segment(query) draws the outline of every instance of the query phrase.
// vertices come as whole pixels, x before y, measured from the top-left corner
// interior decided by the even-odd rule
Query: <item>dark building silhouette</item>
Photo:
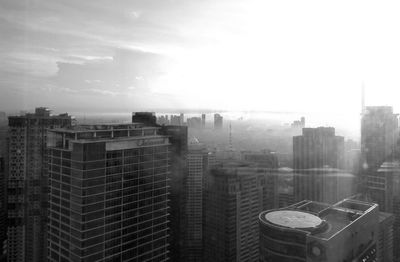
[[[393,153],[395,150],[398,138],[398,115],[393,113],[392,107],[386,106],[378,106],[374,107],[366,107],[363,113],[361,123],[361,155],[362,165],[364,172],[375,171],[381,166],[383,162],[393,160]]]
[[[169,223],[170,231],[170,257],[171,261],[180,261],[183,243],[181,236],[183,230],[186,230],[182,221],[184,186],[184,179],[186,172],[186,161],[188,149],[188,130],[187,126],[162,126],[160,130],[161,133],[169,138],[170,146],[170,157],[169,161],[170,169],[170,193],[169,197],[170,201],[170,218],[169,216],[170,224]]]
[[[134,124],[126,124],[80,126],[50,130],[48,137],[48,151],[49,173],[51,193],[49,213],[48,261],[168,261],[168,211],[170,143],[167,137],[159,134],[159,128]]]
[[[219,114],[214,114],[214,129],[222,129],[223,125],[223,117]]]
[[[157,119],[154,112],[135,112],[133,113],[132,114],[132,123],[142,123],[149,126],[155,126],[157,122]]]
[[[305,200],[283,209],[275,209],[261,212],[259,216],[260,244],[260,261],[266,262],[289,261],[326,261],[330,262],[339,261],[357,261],[370,262],[377,261],[377,251],[379,227],[379,214],[378,205],[370,203],[347,199],[333,205]]]
[[[46,245],[47,247],[46,235],[47,229],[46,225],[47,219],[48,195],[47,159],[46,158],[46,140],[48,128],[65,127],[70,126],[72,119],[68,114],[55,115],[51,115],[47,108],[36,108],[35,113],[21,116],[9,116],[9,133],[8,196],[8,261],[25,261],[40,262],[45,261],[47,254]]]
[[[293,136],[293,147],[294,169],[299,169],[320,168],[328,166],[332,168],[344,169],[344,137],[335,135],[335,129],[332,127],[319,127],[317,128],[303,128],[301,136]]]
[[[3,156],[0,151],[0,261],[3,262],[7,261],[7,202],[6,195],[7,197],[6,191],[7,193],[6,180],[6,160],[4,156]]]

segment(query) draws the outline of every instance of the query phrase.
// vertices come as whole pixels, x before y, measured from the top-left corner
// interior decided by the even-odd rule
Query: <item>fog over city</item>
[[[50,0],[0,0],[0,262],[169,261],[200,262],[204,261],[295,262],[315,261],[400,262],[400,130],[399,126],[400,98],[400,2],[392,1],[245,0]]]

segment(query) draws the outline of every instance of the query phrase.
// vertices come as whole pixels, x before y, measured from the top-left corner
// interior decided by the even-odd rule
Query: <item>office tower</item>
[[[202,257],[203,253],[203,197],[204,179],[208,170],[207,164],[208,152],[204,145],[200,144],[198,140],[193,137],[189,143],[187,158],[187,174],[184,179],[184,185],[182,221],[183,226],[182,231],[182,238],[183,244],[181,261],[203,261]]]
[[[170,124],[174,126],[181,126],[183,125],[183,121],[182,116],[172,115],[171,116]]]
[[[378,205],[370,203],[347,199],[332,205],[305,200],[283,209],[277,209],[261,212],[259,216],[260,234],[260,261],[266,262],[289,261],[325,261],[329,262],[344,261],[357,261],[370,262],[377,261],[377,250],[379,226],[379,214]]]
[[[182,230],[185,230],[182,220],[184,191],[184,178],[186,175],[186,162],[188,147],[188,130],[187,126],[162,126],[160,132],[169,138],[170,146],[170,156],[169,160],[170,170],[170,193],[169,197],[170,201],[170,215],[169,219],[170,221],[169,225],[170,229],[170,256],[171,261],[180,261],[183,243],[181,236]]]
[[[202,119],[201,124],[202,124],[202,128],[205,128],[206,124],[206,114],[202,114],[201,119]]]
[[[344,169],[344,138],[341,136],[335,136],[335,129],[331,127],[319,127],[317,128],[303,128],[301,136],[293,136],[293,149],[294,169],[300,169],[319,168],[328,166],[332,168]]]
[[[145,127],[140,123],[126,124],[82,126],[49,130],[48,139],[48,152],[50,191],[48,254],[48,261],[168,261],[168,233],[169,142],[167,136],[159,135],[157,127]]]
[[[184,125],[185,121],[184,120],[184,114],[182,113],[181,112],[179,118],[180,122],[179,125]]]
[[[352,174],[336,169],[327,168],[316,168],[310,169],[294,170],[294,197],[295,201],[300,201],[305,199],[333,204],[345,198],[350,197],[356,193],[356,176]]]
[[[157,121],[157,119],[154,112],[135,112],[133,113],[132,114],[132,123],[142,123],[149,126],[155,126]]]
[[[393,261],[393,225],[395,218],[393,214],[383,212],[379,212],[379,228],[378,251],[378,260],[376,261]]]
[[[393,160],[393,155],[398,139],[398,119],[397,114],[393,114],[393,110],[392,107],[384,106],[378,106],[374,107],[366,107],[365,111],[362,116],[361,125],[361,153],[362,165],[364,172],[375,171],[380,167],[383,162]]]
[[[394,259],[395,262],[400,261],[400,250],[397,248],[400,244],[400,164],[397,162],[384,162],[379,169],[366,175],[365,193],[367,199],[378,204],[381,211],[394,214],[395,218],[393,228]]]
[[[232,167],[220,167],[212,169],[205,186],[204,199],[204,254],[204,261],[258,261],[258,247],[259,243],[258,230],[258,215],[264,206],[264,194],[267,194],[265,186],[272,186],[264,169],[240,167],[236,164],[232,164]]]
[[[38,262],[45,261],[46,253],[46,227],[48,198],[47,194],[48,190],[48,184],[46,158],[45,154],[46,146],[46,138],[47,134],[46,129],[50,128],[71,126],[71,117],[67,114],[55,115],[51,115],[49,110],[45,108],[36,108],[35,113],[21,116],[13,116],[9,117],[9,133],[8,196],[8,261],[29,261]]]
[[[222,129],[223,125],[223,117],[219,114],[214,114],[214,129]]]
[[[7,191],[6,184],[6,161],[4,157],[0,151],[0,261],[3,262],[7,261],[7,208],[6,189]]]

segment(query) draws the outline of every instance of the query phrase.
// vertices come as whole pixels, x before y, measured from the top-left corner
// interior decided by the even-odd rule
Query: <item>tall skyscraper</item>
[[[7,208],[6,189],[7,191],[6,184],[6,172],[5,168],[6,162],[4,156],[3,156],[0,151],[0,262],[6,262],[7,260]]]
[[[49,110],[45,108],[36,108],[35,113],[22,116],[15,116],[9,117],[9,159],[8,190],[8,261],[26,261],[41,262],[45,260],[47,254],[46,245],[46,231],[48,196],[48,188],[47,169],[45,152],[46,150],[46,139],[47,133],[46,129],[50,128],[71,126],[71,117],[67,114],[55,115],[51,115]]]
[[[393,225],[395,220],[395,216],[392,214],[383,212],[379,212],[379,227],[378,250],[378,260],[376,261],[393,261],[393,254],[394,250],[393,245]]]
[[[369,173],[366,177],[366,198],[378,204],[381,211],[392,213],[395,217],[393,227],[393,235],[394,255],[393,261],[397,262],[400,261],[400,250],[397,248],[400,244],[400,166],[399,162],[384,162],[377,171]]]
[[[219,114],[214,114],[214,129],[222,129],[223,125],[223,117]]]
[[[375,171],[380,167],[383,162],[393,160],[394,153],[399,135],[398,122],[398,115],[393,113],[392,107],[386,106],[380,106],[372,107],[368,106],[364,111],[362,115],[361,126],[361,155],[362,165],[364,172]]]
[[[268,180],[267,171],[261,169],[240,167],[236,166],[212,169],[210,175],[207,180],[204,197],[205,199],[204,210],[205,214],[204,227],[204,261],[258,261],[259,251],[258,221],[257,216],[264,207],[264,201],[267,189],[271,184]]]
[[[169,160],[170,172],[170,193],[169,197],[170,201],[170,215],[169,219],[170,235],[170,257],[171,261],[178,261],[181,257],[182,247],[184,243],[181,234],[182,230],[185,230],[184,225],[182,221],[184,192],[184,179],[186,175],[186,163],[188,148],[188,130],[187,126],[162,126],[160,132],[169,138],[170,146],[170,156]]]
[[[329,262],[344,261],[357,261],[370,262],[377,261],[377,250],[379,226],[379,214],[378,205],[370,203],[347,199],[337,203],[332,206],[327,204],[305,200],[284,209],[277,209],[265,211],[259,215],[260,231],[260,261],[266,262],[303,261],[325,261]]]
[[[335,135],[335,129],[332,127],[319,127],[317,128],[303,128],[301,136],[293,136],[293,147],[294,169],[299,169],[320,168],[328,166],[332,168],[344,169],[344,137]]]
[[[181,261],[196,261],[200,262],[203,261],[203,203],[203,194],[206,176],[213,163],[210,159],[210,155],[205,146],[196,139],[194,137],[189,143],[187,159],[187,173],[184,179],[182,223],[183,224],[182,233],[183,244]]]
[[[168,240],[169,234],[168,225],[169,163],[170,155],[168,138],[158,133],[159,127],[145,127],[141,124],[127,124],[80,126],[50,130],[48,138],[48,157],[51,194],[49,213],[48,261],[168,261]]]

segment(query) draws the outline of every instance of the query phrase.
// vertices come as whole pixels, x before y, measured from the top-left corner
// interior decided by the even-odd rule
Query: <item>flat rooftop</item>
[[[265,214],[265,219],[271,223],[276,225],[290,228],[305,229],[316,228],[321,225],[323,221],[319,217],[312,214],[300,211],[286,210],[280,210],[271,212]]]

